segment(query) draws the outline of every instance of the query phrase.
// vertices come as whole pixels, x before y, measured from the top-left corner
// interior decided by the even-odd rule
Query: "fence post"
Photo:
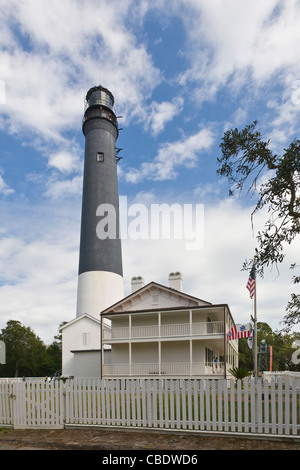
[[[292,433],[293,435],[297,435],[297,380],[295,377],[292,382]]]
[[[63,381],[62,394],[61,400],[60,400],[62,404],[62,407],[60,411],[61,415],[61,423],[65,429],[66,419],[66,407],[67,399],[66,394],[67,396],[66,387],[66,383],[67,382]],[[69,387],[68,388],[69,390]]]
[[[14,383],[16,384],[12,384],[11,391],[10,396],[9,394],[10,401],[9,405],[11,410],[11,421],[14,428],[15,428],[16,410],[16,393],[15,386],[18,384]]]

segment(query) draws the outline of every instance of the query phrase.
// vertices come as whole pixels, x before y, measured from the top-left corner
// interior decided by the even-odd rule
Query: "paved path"
[[[171,451],[232,450],[300,450],[300,439],[278,439],[244,438],[228,436],[208,436],[203,434],[165,433],[154,431],[133,431],[72,428],[60,430],[21,430],[5,429],[0,431],[0,450],[69,450],[138,451]]]

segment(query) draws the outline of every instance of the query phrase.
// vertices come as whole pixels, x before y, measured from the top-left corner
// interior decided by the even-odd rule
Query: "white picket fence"
[[[0,380],[0,426],[12,426],[16,428],[58,428],[80,426],[102,426],[128,428],[211,432],[242,433],[300,437],[300,382],[295,379],[291,385],[290,380],[279,379],[276,384],[274,380],[269,384],[267,380],[256,382],[247,378],[244,383],[225,380],[196,380],[138,379],[125,380],[77,379],[51,382],[35,381],[14,383],[4,382]]]
[[[63,410],[64,402],[63,398],[64,394],[64,389],[61,382],[57,381],[52,383],[46,382],[42,379],[39,380],[19,381],[5,379],[5,380],[0,379],[0,426],[11,426],[16,429],[21,428],[29,428],[33,427],[40,428],[63,428],[64,408]]]

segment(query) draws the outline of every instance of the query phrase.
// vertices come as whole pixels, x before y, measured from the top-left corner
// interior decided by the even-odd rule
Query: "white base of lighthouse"
[[[90,271],[78,275],[77,311],[76,316],[87,314],[99,320],[100,318],[100,313],[107,308],[120,300],[124,298],[124,286],[123,277],[115,273],[104,271]]]

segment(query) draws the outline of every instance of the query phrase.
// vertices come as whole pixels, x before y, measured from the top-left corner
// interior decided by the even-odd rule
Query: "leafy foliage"
[[[252,216],[262,208],[267,207],[269,217],[265,224],[264,228],[257,236],[258,247],[256,251],[256,264],[258,272],[263,275],[265,268],[270,265],[277,265],[283,262],[285,255],[285,246],[291,244],[300,233],[300,140],[294,140],[281,156],[272,153],[269,147],[270,141],[264,142],[260,133],[257,129],[257,120],[247,126],[241,131],[232,129],[225,132],[220,145],[223,156],[218,159],[218,174],[227,178],[229,185],[229,194],[233,195],[236,191],[241,191],[247,186],[247,194],[251,192],[257,196],[257,201]],[[292,326],[300,321],[300,296],[292,292],[291,299],[286,308],[285,327],[288,332]],[[243,269],[249,269],[252,264],[252,260],[244,262]],[[263,176],[267,182],[257,187],[259,178]],[[294,284],[299,283],[300,277],[296,275],[292,278]],[[290,268],[297,269],[300,267],[293,263]]]
[[[13,320],[9,320],[5,328],[1,330],[0,339],[5,342],[6,348],[6,365],[0,365],[0,376],[4,377],[41,376],[49,375],[56,371],[61,369],[61,344],[56,341],[47,347],[33,331],[30,327],[25,327],[19,321]]]
[[[229,370],[229,371],[233,376],[234,377],[238,380],[238,379],[242,380],[246,377],[250,375],[251,375],[251,373],[247,368],[239,367],[234,367]]]
[[[258,347],[264,339],[268,347],[272,345],[273,351],[273,370],[283,371],[288,370],[300,371],[300,365],[293,364],[291,359],[292,355],[295,350],[292,346],[295,340],[300,340],[300,333],[294,333],[290,334],[277,331],[273,332],[270,326],[264,322],[257,322],[257,328],[258,332],[257,335]],[[239,339],[239,366],[248,370],[253,370],[254,366],[253,359],[253,350],[249,350],[246,339]]]

